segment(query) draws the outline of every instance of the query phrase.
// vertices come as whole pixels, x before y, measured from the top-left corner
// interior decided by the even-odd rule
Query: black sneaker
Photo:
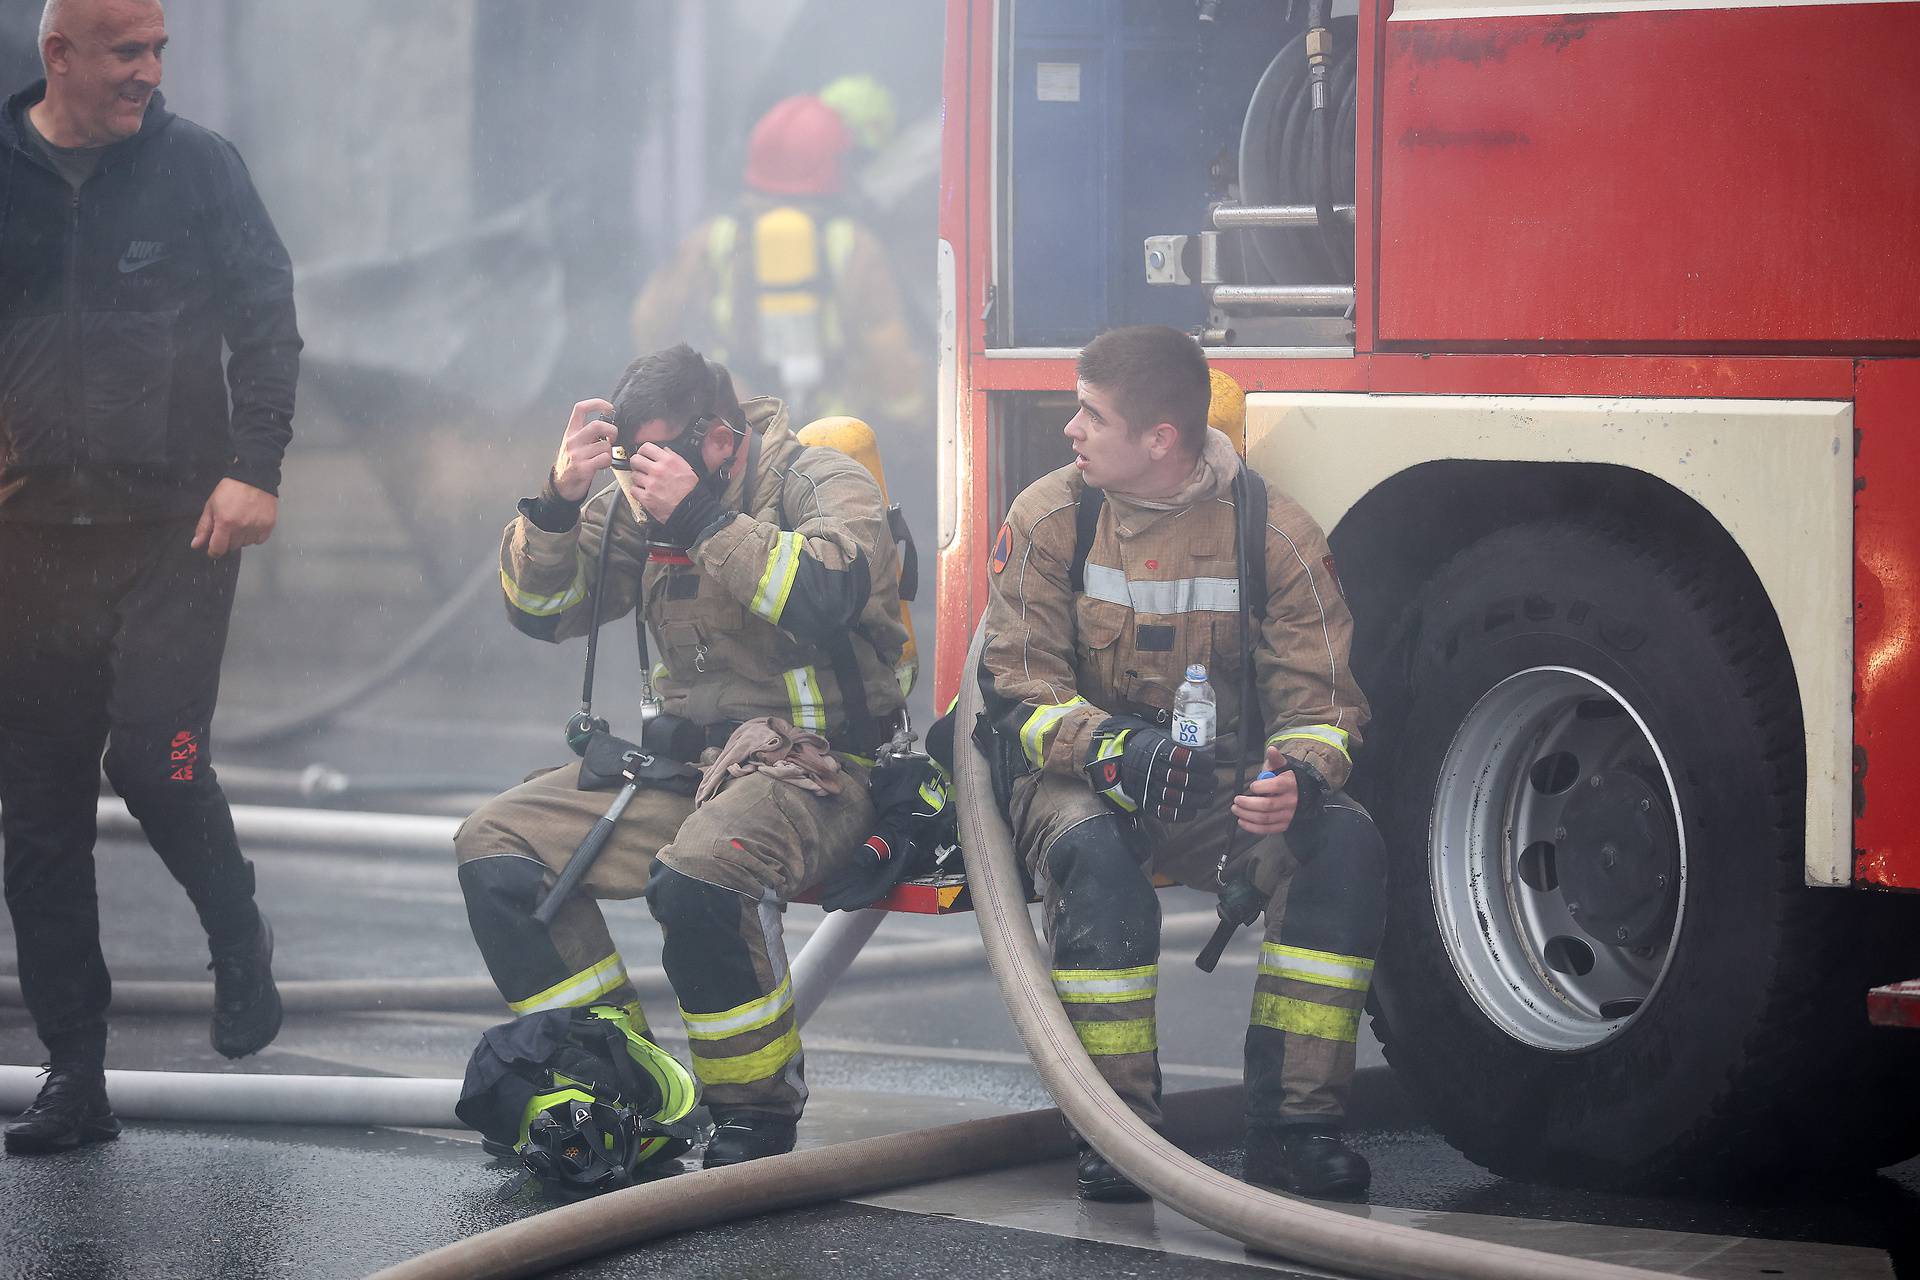
[[[46,1081],[32,1105],[4,1129],[5,1150],[14,1154],[38,1154],[72,1150],[84,1144],[111,1140],[120,1136],[121,1124],[110,1110],[102,1071],[59,1067],[48,1069]]]
[[[258,933],[244,943],[214,948],[208,968],[214,972],[214,1007],[210,1036],[213,1047],[227,1058],[239,1058],[258,1052],[273,1041],[282,1025],[282,1003],[271,973],[273,937],[269,922],[262,913]]]
[[[1318,1199],[1357,1200],[1364,1196],[1370,1184],[1370,1168],[1365,1158],[1342,1143],[1336,1127],[1325,1124],[1258,1124],[1249,1125],[1243,1174],[1246,1181]]]
[[[1090,1146],[1082,1145],[1076,1167],[1076,1179],[1079,1197],[1084,1200],[1115,1203],[1147,1201],[1150,1197],[1146,1192],[1130,1180]]]
[[[722,1167],[789,1152],[795,1147],[798,1119],[764,1112],[741,1110],[714,1114],[715,1128],[706,1148],[702,1163],[704,1168]]]

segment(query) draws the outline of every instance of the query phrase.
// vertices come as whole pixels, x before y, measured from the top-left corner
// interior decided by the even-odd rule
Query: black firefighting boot
[[[1081,1143],[1076,1168],[1076,1179],[1079,1197],[1084,1200],[1104,1202],[1140,1202],[1149,1199],[1148,1194],[1130,1180],[1090,1146]]]
[[[215,997],[210,1037],[213,1047],[224,1056],[237,1059],[257,1052],[271,1043],[282,1026],[282,1003],[272,976],[273,933],[263,912],[257,933],[241,942],[212,946],[209,967],[214,973]]]
[[[122,1127],[108,1104],[103,1070],[98,1066],[53,1065],[48,1068],[47,1078],[33,1104],[3,1130],[5,1149],[12,1154],[41,1154],[71,1150],[88,1143],[117,1139]]]
[[[1243,1180],[1318,1199],[1357,1200],[1364,1196],[1370,1183],[1370,1168],[1365,1158],[1340,1141],[1338,1126],[1324,1121],[1287,1124],[1255,1121],[1248,1126]]]
[[[722,1167],[789,1152],[795,1147],[797,1133],[797,1118],[752,1110],[730,1110],[714,1114],[715,1127],[702,1161],[703,1168]]]

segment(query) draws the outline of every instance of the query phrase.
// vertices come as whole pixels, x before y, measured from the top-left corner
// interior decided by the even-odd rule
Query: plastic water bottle
[[[1205,665],[1196,663],[1188,666],[1185,680],[1176,691],[1173,714],[1173,737],[1176,744],[1198,750],[1210,748],[1214,741],[1217,719],[1216,700]]]

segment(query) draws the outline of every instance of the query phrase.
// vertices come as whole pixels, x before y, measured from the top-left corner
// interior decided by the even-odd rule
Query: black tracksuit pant
[[[110,982],[100,945],[93,851],[103,747],[105,773],[197,910],[212,944],[239,942],[258,929],[251,867],[239,852],[228,805],[213,773],[210,729],[238,569],[238,552],[214,561],[190,546],[195,520],[76,526],[0,522],[0,837],[4,842],[4,890],[17,941],[20,986],[38,1032],[57,1059],[95,1057],[102,1049]]]

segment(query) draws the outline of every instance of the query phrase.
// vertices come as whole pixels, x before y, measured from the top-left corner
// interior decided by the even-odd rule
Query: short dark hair
[[[614,422],[622,444],[631,449],[639,428],[656,419],[684,425],[705,414],[720,417],[744,433],[746,422],[728,370],[683,343],[638,358],[627,367],[610,399],[614,406]]]
[[[1204,449],[1211,395],[1209,364],[1198,343],[1188,334],[1167,326],[1145,325],[1119,328],[1102,333],[1080,351],[1077,361],[1077,378],[1114,394],[1118,411],[1136,434],[1164,422],[1176,427],[1181,445],[1196,454]]]

